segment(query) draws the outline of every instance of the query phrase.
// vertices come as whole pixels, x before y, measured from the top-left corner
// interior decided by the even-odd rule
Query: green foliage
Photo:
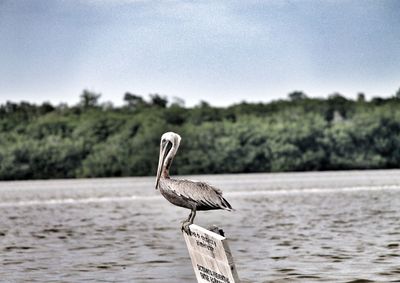
[[[396,91],[395,96],[395,98],[400,99],[400,88]]]
[[[124,100],[127,105],[128,108],[133,109],[142,108],[145,106],[147,106],[147,104],[141,96],[129,93],[130,92],[126,92],[124,96]]]
[[[84,90],[82,94],[80,96],[81,100],[80,102],[80,106],[84,108],[89,108],[98,106],[98,101],[101,96],[101,94],[99,94],[86,90]]]
[[[32,179],[59,178],[68,178],[75,177],[75,169],[80,166],[80,162],[85,156],[85,147],[82,139],[74,140],[68,138],[63,140],[58,136],[50,135],[41,140],[20,140],[16,143],[11,144],[6,148],[0,148],[0,175],[2,180],[21,179]]]
[[[289,99],[293,101],[297,101],[300,100],[305,99],[307,98],[306,94],[301,91],[294,91],[288,94]]]
[[[124,97],[125,106],[119,108],[99,106],[99,94],[84,91],[79,105],[71,107],[64,105],[55,107],[48,103],[36,105],[25,102],[18,103],[8,102],[0,106],[0,180],[91,177],[154,175],[158,160],[160,136],[167,131],[176,131],[183,137],[181,147],[172,167],[172,174],[229,173],[252,172],[395,168],[400,168],[400,101],[397,94],[390,98],[374,98],[367,102],[365,96],[360,93],[356,101],[334,94],[325,99],[310,98],[300,91],[289,93],[289,100],[278,100],[267,104],[243,102],[226,108],[213,107],[204,101],[192,108],[185,108],[182,99],[170,104],[166,98],[157,94],[151,95],[148,101],[137,95],[126,93]]]
[[[163,108],[166,108],[168,101],[166,97],[161,96],[157,94],[150,94],[151,102],[152,105]]]

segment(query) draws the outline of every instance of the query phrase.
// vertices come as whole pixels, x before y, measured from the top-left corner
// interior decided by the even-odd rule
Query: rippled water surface
[[[206,181],[222,189],[236,212],[214,211],[198,213],[195,222],[206,227],[214,223],[223,228],[228,236],[240,278],[245,282],[400,282],[400,171],[379,171],[229,175],[186,177]],[[125,178],[119,179],[67,180],[48,181],[0,182],[0,282],[195,282],[189,256],[180,231],[180,221],[188,216],[189,211],[169,204],[154,188],[154,178]]]

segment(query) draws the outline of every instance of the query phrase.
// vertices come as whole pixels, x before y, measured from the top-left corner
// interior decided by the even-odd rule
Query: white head
[[[168,170],[172,163],[172,161],[179,147],[181,139],[181,137],[177,134],[173,132],[167,132],[162,135],[160,143],[160,152],[157,172],[156,183],[156,188],[157,190],[159,180],[164,169],[168,171]]]

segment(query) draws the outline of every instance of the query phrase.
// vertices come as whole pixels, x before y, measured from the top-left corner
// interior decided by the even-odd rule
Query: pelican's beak
[[[158,186],[161,175],[164,162],[165,158],[167,154],[168,143],[166,143],[160,145],[160,152],[158,166],[156,180],[155,189],[158,189]]]

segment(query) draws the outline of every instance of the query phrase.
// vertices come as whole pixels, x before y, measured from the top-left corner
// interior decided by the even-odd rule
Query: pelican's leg
[[[191,212],[190,216],[189,214],[189,219],[187,220],[191,223],[189,224],[193,224],[194,219],[196,215],[196,208],[194,208]]]
[[[192,209],[189,215],[187,220],[183,222],[190,222],[191,216],[192,218],[193,211]]]
[[[193,211],[192,209],[187,219],[184,220],[180,223],[182,223],[181,230],[187,232],[187,229],[186,231],[185,227],[189,222],[190,224],[190,220],[192,216],[193,212]]]
[[[189,216],[187,220],[183,222],[182,227],[182,231],[185,231],[186,234],[191,235],[191,232],[189,227],[192,223],[193,225],[193,221],[196,215],[196,207],[193,207]]]

